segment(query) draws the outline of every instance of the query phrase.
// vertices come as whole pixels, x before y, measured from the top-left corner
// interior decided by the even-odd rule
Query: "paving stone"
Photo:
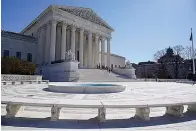
[[[107,121],[104,123],[98,123],[91,118],[96,117],[98,113],[98,109],[71,108],[62,108],[60,114],[60,120],[56,122],[49,121],[50,113],[51,108],[45,107],[26,107],[15,116],[20,118],[12,119],[5,119],[4,116],[6,114],[5,105],[1,105],[2,125],[2,130],[11,130],[15,129],[18,130],[47,129],[51,130],[55,129],[74,130],[102,130],[106,131],[113,130],[196,130],[196,115],[192,115],[187,113],[187,106],[184,106],[184,112],[185,116],[181,118],[163,116],[165,112],[165,107],[151,108],[150,116],[151,120],[147,122],[138,119],[134,119],[135,109],[133,108],[116,108],[106,109],[107,114],[106,115]],[[196,94],[196,85],[193,86],[188,84],[170,83],[148,82],[147,83],[143,82],[99,82],[102,83],[120,84],[128,86],[124,92],[117,93],[103,94],[82,94],[60,93],[56,93],[45,91],[43,90],[48,87],[46,85],[34,84],[28,85],[28,84],[12,86],[13,85],[7,85],[2,88],[2,96],[16,97],[16,99],[25,98],[32,98],[36,101],[43,100],[51,100],[56,99],[60,100],[71,99],[76,101],[79,100],[92,100],[117,101],[121,100],[125,102],[137,100],[141,100],[145,101],[156,100],[162,102],[161,100],[166,99],[173,100],[178,99],[182,100],[186,98],[194,98],[194,94]],[[71,84],[69,83],[59,83],[62,84]]]

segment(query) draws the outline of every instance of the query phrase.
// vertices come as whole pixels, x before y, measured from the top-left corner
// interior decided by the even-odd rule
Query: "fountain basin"
[[[56,84],[58,85],[49,85],[48,88],[49,91],[61,93],[74,93],[89,94],[106,93],[115,93],[124,91],[126,87],[121,85],[113,84],[81,84],[65,85],[60,85]]]

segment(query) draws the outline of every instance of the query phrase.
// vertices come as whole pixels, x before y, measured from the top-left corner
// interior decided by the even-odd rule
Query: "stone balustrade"
[[[2,74],[1,77],[1,81],[16,81],[31,80],[42,80],[42,76],[40,75],[20,75],[6,74]]]
[[[43,83],[48,84],[49,82],[49,80],[23,80],[21,81],[2,81],[0,82],[4,85],[12,84],[10,85],[23,84],[27,83],[30,84],[36,83],[41,84]]]
[[[166,114],[179,117],[183,117],[183,113],[184,107],[183,105],[188,105],[188,111],[196,111],[196,101],[191,99],[190,100],[185,102],[181,101],[178,101],[164,100],[160,103],[159,101],[154,100],[143,102],[145,101],[135,101],[131,100],[123,101],[107,101],[87,100],[49,100],[39,99],[41,100],[35,102],[35,100],[31,98],[23,98],[17,99],[13,98],[9,98],[5,96],[2,96],[2,99],[1,103],[7,105],[6,108],[7,113],[5,117],[10,118],[15,117],[21,106],[34,106],[47,107],[51,107],[51,120],[54,121],[58,120],[60,115],[60,110],[63,108],[97,108],[98,110],[98,116],[94,118],[96,119],[100,122],[105,122],[106,120],[106,108],[135,108],[136,110],[135,117],[146,121],[150,120],[149,113],[150,115],[150,108],[159,107],[166,107]]]

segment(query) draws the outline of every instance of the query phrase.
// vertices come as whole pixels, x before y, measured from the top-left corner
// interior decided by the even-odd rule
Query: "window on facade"
[[[19,59],[21,59],[21,52],[16,52],[16,57]]]
[[[27,61],[32,62],[32,55],[33,54],[29,53],[27,55]]]
[[[9,57],[9,50],[4,50],[3,56],[5,57]]]

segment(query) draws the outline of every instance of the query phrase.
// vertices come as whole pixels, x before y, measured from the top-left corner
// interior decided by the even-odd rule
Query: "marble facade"
[[[61,6],[50,6],[45,10],[32,22],[20,33],[27,35],[31,35],[37,37],[38,46],[37,55],[39,56],[36,62],[38,64],[44,65],[56,61],[65,59],[65,53],[70,50],[75,53],[76,59],[80,62],[79,67],[84,67],[93,68],[100,64],[100,65],[104,66],[111,67],[110,56],[110,47],[111,33],[115,30],[111,27],[95,13],[92,9],[79,7]],[[105,61],[105,46],[107,47],[106,49],[107,57],[107,61]],[[98,53],[101,52],[101,55]]]

